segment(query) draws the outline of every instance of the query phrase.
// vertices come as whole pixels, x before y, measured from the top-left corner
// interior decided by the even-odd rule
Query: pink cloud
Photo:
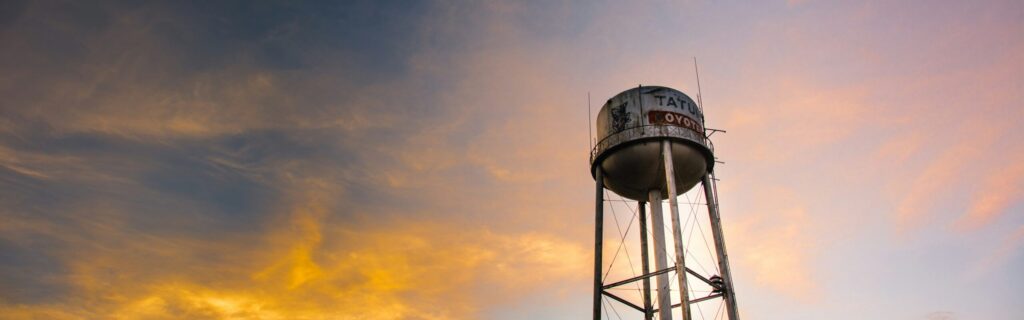
[[[989,225],[1002,215],[1007,214],[1006,209],[1012,205],[1021,201],[1024,196],[1024,156],[1020,156],[1009,165],[992,170],[984,180],[979,191],[977,191],[967,213],[954,223],[954,227],[962,231],[971,231]]]
[[[734,216],[740,219],[730,221],[726,231],[736,272],[750,275],[756,283],[800,301],[814,301],[820,298],[820,289],[816,283],[817,276],[811,263],[816,256],[817,246],[813,232],[814,226],[805,205],[794,191],[781,188],[774,188],[757,195],[756,202],[761,210],[754,214]]]

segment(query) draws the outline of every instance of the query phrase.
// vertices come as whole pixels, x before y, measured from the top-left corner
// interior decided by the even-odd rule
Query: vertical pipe
[[[638,210],[640,229],[640,241],[642,260],[642,274],[646,275],[650,273],[647,234],[647,223],[645,206],[645,202],[639,200],[638,205]],[[647,320],[652,320],[653,318],[651,299],[650,280],[649,276],[642,279],[643,283],[643,297],[644,319]]]
[[[670,141],[662,140],[662,154],[664,159],[664,163],[666,176],[666,188],[671,212],[670,213],[673,225],[673,232],[676,257],[676,273],[678,278],[681,301],[682,320],[691,320],[689,308],[688,289],[686,280],[685,253],[682,237],[682,226],[679,215],[673,163]]]
[[[603,207],[604,203],[603,194],[604,187],[603,182],[603,171],[599,163],[594,165],[596,185],[595,206],[595,245],[594,266],[593,311],[593,320],[601,320],[601,301],[603,289],[602,288],[602,264],[603,242]]]
[[[655,267],[658,272],[667,268],[666,245],[664,231],[664,221],[661,204],[661,190],[649,190],[649,199],[652,223],[655,259]],[[672,315],[671,311],[672,307],[668,272],[656,276],[656,280],[659,310],[659,320],[672,320]]]
[[[724,237],[721,225],[716,193],[713,189],[713,173],[708,172],[703,178],[704,191],[708,208],[709,215],[719,266],[724,284],[726,310],[730,320],[738,320],[738,309],[736,301],[728,258],[725,246]]]

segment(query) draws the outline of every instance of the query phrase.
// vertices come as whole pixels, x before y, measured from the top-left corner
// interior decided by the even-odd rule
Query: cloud
[[[329,44],[329,34],[315,30],[323,20],[300,21],[286,14],[279,23],[254,34],[214,33],[213,39],[190,35],[192,26],[223,23],[200,14],[181,21],[162,17],[199,9],[140,6],[132,9],[98,8],[95,29],[82,29],[78,21],[46,20],[46,8],[32,7],[8,31],[10,43],[25,42],[27,51],[6,50],[4,69],[20,75],[29,86],[5,85],[0,151],[3,183],[14,188],[3,196],[2,251],[17,259],[0,263],[6,275],[31,274],[32,278],[0,277],[0,296],[13,297],[0,306],[0,317],[238,318],[291,319],[458,319],[478,317],[490,307],[507,304],[533,292],[585,280],[591,257],[572,233],[548,232],[572,221],[536,219],[557,211],[571,212],[562,195],[534,198],[538,182],[551,190],[565,190],[564,183],[528,171],[555,172],[565,164],[544,165],[545,153],[561,149],[558,139],[545,140],[545,150],[529,150],[533,144],[511,123],[536,127],[559,122],[559,114],[546,114],[557,101],[533,106],[525,117],[496,108],[516,108],[530,104],[528,99],[484,95],[473,101],[474,82],[487,80],[485,55],[458,55],[475,62],[465,69],[443,70],[423,66],[451,58],[422,51],[399,57],[366,55],[340,47],[305,46],[296,66],[283,67],[260,60],[263,51],[277,42],[305,42],[312,31]],[[53,28],[87,50],[58,54],[32,41]],[[10,61],[32,62],[40,51],[64,67],[36,70]],[[540,66],[519,74],[510,71],[503,85],[539,77]],[[493,156],[504,152],[498,145],[525,150],[512,160]],[[409,65],[389,71],[367,67],[374,65]],[[450,86],[454,94],[443,94],[434,86]],[[547,137],[562,132],[522,131]],[[543,125],[531,122],[539,115],[547,118]],[[343,48],[341,55],[316,55]],[[462,29],[452,27],[453,37],[461,37]]]
[[[734,266],[743,266],[734,272],[747,275],[758,284],[769,288],[773,291],[804,302],[814,302],[821,298],[821,288],[816,284],[818,276],[812,263],[817,255],[819,248],[814,222],[810,218],[806,207],[792,190],[777,187],[758,194],[756,202],[759,209],[757,213],[741,216],[725,225]]]
[[[961,177],[961,171],[975,155],[979,154],[979,148],[972,139],[951,146],[927,165],[919,174],[907,190],[903,192],[904,196],[897,207],[895,217],[898,229],[905,230],[918,226],[923,223],[931,210],[935,209],[935,199],[941,194],[947,194]]]
[[[1018,148],[1010,141],[1014,139],[1013,120],[1021,112],[1012,106],[1019,96],[1020,79],[1008,70],[1020,69],[1021,61],[1010,57],[1023,52],[1021,46],[1010,44],[993,57],[991,61],[972,68],[955,68],[949,73],[938,73],[908,88],[918,100],[903,101],[902,107],[891,111],[883,129],[891,132],[882,136],[884,142],[875,150],[871,165],[890,175],[888,192],[896,196],[894,215],[897,228],[901,231],[918,229],[940,217],[944,218],[952,213],[944,208],[956,208],[964,203],[971,218],[962,218],[952,223],[961,231],[976,230],[984,224],[982,218],[995,216],[1012,203],[1012,190],[1015,179],[1019,179],[1012,165],[1007,165],[1002,159],[1017,159]],[[937,87],[959,87],[956,91],[932,98],[923,92]],[[939,107],[945,101],[969,101],[973,107],[970,111],[957,106]],[[891,87],[897,87],[899,83],[909,83],[913,75],[905,75],[906,80],[892,79]],[[926,61],[930,65],[938,62]]]
[[[1012,205],[1019,202],[1024,192],[1024,157],[1019,156],[1008,165],[991,171],[985,179],[973,198],[967,213],[954,223],[955,228],[964,231],[972,231],[991,224],[1002,215],[1007,214],[1006,210]]]
[[[1008,259],[1013,258],[1015,254],[1019,254],[1024,245],[1024,226],[1020,226],[1001,240],[993,250],[988,251],[986,257],[976,262],[967,274],[969,278],[975,278],[989,274],[1006,263]]]
[[[551,235],[497,232],[478,228],[469,229],[440,221],[418,220],[386,220],[358,226],[349,221],[331,219],[333,191],[323,189],[323,184],[312,180],[296,196],[287,212],[273,215],[276,221],[264,235],[247,234],[237,238],[198,239],[184,236],[156,236],[122,225],[113,217],[96,217],[64,230],[54,225],[35,229],[63,242],[73,254],[66,259],[68,296],[62,299],[45,299],[46,303],[22,304],[5,303],[0,308],[0,314],[6,317],[27,316],[86,317],[110,315],[120,318],[362,319],[459,319],[478,316],[482,309],[526,294],[551,281],[576,281],[584,279],[590,255],[577,244]],[[17,232],[27,232],[25,226],[12,226]]]
[[[781,164],[786,162],[801,161],[793,155],[811,153],[845,141],[858,135],[872,119],[873,107],[867,100],[867,89],[856,87],[829,88],[798,78],[784,78],[777,81],[769,91],[766,87],[762,99],[773,101],[776,106],[769,109],[763,106],[748,106],[732,108],[723,125],[738,134],[749,135],[757,134],[768,138],[748,141],[757,143],[745,147],[749,160],[771,164]]]

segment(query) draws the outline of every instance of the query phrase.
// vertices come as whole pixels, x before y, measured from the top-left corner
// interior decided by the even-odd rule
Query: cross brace
[[[602,286],[602,289],[607,289],[630,283],[636,281],[666,273],[671,272],[676,270],[675,266],[660,270],[650,273],[623,280]],[[694,276],[700,280],[712,287],[721,290],[725,290],[718,284],[714,283],[710,280],[699,274],[689,268],[686,268],[687,273]]]

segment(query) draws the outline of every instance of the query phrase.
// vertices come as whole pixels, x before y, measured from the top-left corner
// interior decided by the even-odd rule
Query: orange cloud
[[[793,191],[779,188],[758,195],[757,200],[759,211],[755,214],[741,216],[725,225],[733,264],[748,269],[736,268],[734,272],[752,275],[754,281],[775,291],[803,301],[814,301],[820,297],[820,289],[816,284],[816,276],[812,262],[816,254],[817,246],[814,232],[814,226],[805,207]]]
[[[773,87],[757,88],[758,96],[773,102],[771,107],[760,105],[745,105],[732,108],[720,123],[731,132],[718,139],[731,141],[736,136],[760,137],[757,139],[742,139],[731,145],[724,153],[735,153],[750,161],[775,166],[800,160],[794,157],[805,155],[839,143],[865,129],[867,124],[878,120],[872,111],[876,107],[867,102],[868,90],[864,87],[852,87],[830,88],[796,77],[774,79]]]
[[[961,230],[974,230],[990,224],[1001,215],[1006,213],[1006,209],[1013,204],[1019,202],[1024,196],[1024,157],[1018,157],[1014,162],[1006,166],[991,171],[985,179],[981,187],[974,197],[967,213],[954,223],[955,227]]]
[[[898,164],[902,164],[915,154],[919,152],[924,142],[924,136],[919,133],[914,133],[905,135],[893,137],[879,146],[874,155],[874,160],[876,163],[893,165]]]
[[[897,227],[902,231],[919,225],[933,207],[935,199],[939,196],[940,192],[946,192],[960,177],[960,171],[968,162],[972,154],[976,154],[977,148],[972,143],[961,143],[950,148],[927,166],[917,177],[909,189],[903,192],[904,196],[897,207],[895,216]]]
[[[477,228],[471,230],[450,222],[419,220],[387,221],[361,226],[331,220],[333,191],[318,182],[309,180],[287,212],[278,215],[269,234],[263,237],[206,241],[196,239],[146,235],[119,224],[115,217],[89,217],[94,223],[72,233],[51,228],[33,228],[76,244],[77,253],[69,256],[69,288],[75,296],[66,301],[37,305],[0,304],[0,317],[37,317],[74,318],[106,315],[118,318],[170,319],[175,318],[247,319],[461,319],[477,317],[483,307],[502,304],[506,300],[547,288],[551,283],[585,280],[590,253],[575,243],[551,235],[528,233],[500,233]],[[13,227],[22,232],[30,230],[23,225]],[[109,248],[114,242],[124,245]]]
[[[977,121],[966,122],[954,131],[959,133],[958,138],[951,140],[952,145],[948,147],[917,174],[905,189],[897,191],[901,196],[901,200],[897,206],[895,218],[897,228],[904,231],[914,228],[920,225],[933,209],[938,199],[954,190],[970,171],[968,164],[979,161],[984,153],[992,146],[999,131],[999,126],[995,124],[988,124]]]

